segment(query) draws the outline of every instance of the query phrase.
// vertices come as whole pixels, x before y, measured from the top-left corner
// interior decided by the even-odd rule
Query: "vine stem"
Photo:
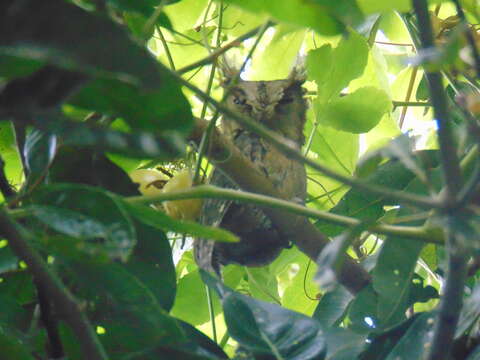
[[[248,192],[222,188],[209,185],[201,185],[186,190],[176,191],[148,196],[138,196],[125,198],[126,201],[133,204],[149,204],[175,200],[206,198],[215,198],[247,202],[285,210],[295,214],[322,220],[334,224],[346,226],[356,226],[360,224],[360,220],[350,217],[310,208],[288,201],[264,195]],[[374,233],[398,236],[429,243],[444,244],[443,238],[441,234],[435,234],[421,227],[409,226],[397,226],[385,224],[376,224],[371,226],[368,230]],[[14,209],[13,213],[17,213]]]
[[[9,241],[9,245],[15,254],[28,265],[28,269],[45,292],[56,308],[57,312],[62,316],[66,323],[70,326],[77,337],[84,354],[84,359],[100,360],[109,359],[87,318],[83,313],[74,297],[62,283],[60,279],[50,270],[48,266],[37,252],[31,247],[26,239],[29,235],[18,226],[10,217],[4,209],[0,209],[0,232],[2,236]]]

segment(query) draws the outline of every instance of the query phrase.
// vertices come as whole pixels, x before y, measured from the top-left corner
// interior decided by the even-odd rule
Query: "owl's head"
[[[289,79],[266,81],[251,81],[239,80],[237,84],[233,86],[226,100],[227,106],[234,111],[250,117],[253,119],[262,123],[271,129],[299,143],[303,143],[303,127],[305,122],[306,102],[304,98],[305,91],[302,87],[304,80],[292,77],[287,78]],[[227,133],[233,133],[233,130],[240,128],[235,122],[228,119],[224,119],[224,128]]]

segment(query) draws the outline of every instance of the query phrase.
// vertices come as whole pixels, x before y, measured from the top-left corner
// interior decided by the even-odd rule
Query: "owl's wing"
[[[233,201],[229,200],[215,199],[207,199],[203,204],[199,223],[210,226],[219,226]],[[194,246],[194,253],[196,261],[199,267],[210,272],[214,271],[218,273],[219,271],[219,264],[213,257],[215,242],[207,239],[203,239],[195,239]],[[219,170],[215,169],[210,179],[209,183],[218,187],[235,189],[239,188],[230,179]]]

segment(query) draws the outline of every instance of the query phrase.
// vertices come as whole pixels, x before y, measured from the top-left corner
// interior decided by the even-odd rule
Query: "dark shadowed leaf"
[[[91,231],[93,249],[96,249],[107,253],[110,258],[115,259],[127,260],[136,243],[136,238],[135,229],[127,212],[123,207],[121,202],[113,194],[101,189],[84,185],[57,184],[47,186],[40,189],[34,194],[34,198],[37,204],[45,205],[56,208],[68,210],[69,212],[63,217],[63,221],[68,222],[75,220],[76,225],[80,227],[85,226],[81,233],[85,235]],[[67,216],[72,214],[72,212],[78,213],[92,221],[103,226],[103,235],[99,237],[99,226],[91,226],[92,222],[86,222],[78,221],[78,217],[75,218]],[[53,218],[48,221],[52,224],[55,223],[56,230],[61,229],[59,224],[62,220],[61,214],[57,213]],[[47,219],[50,213],[45,213],[43,217]]]
[[[115,164],[104,154],[89,148],[85,148],[70,146],[62,146],[58,150],[54,160],[49,170],[49,181],[54,182],[62,182],[79,183],[94,186],[99,186],[109,191],[126,196],[131,196],[140,195],[137,185],[133,183],[128,174]]]
[[[432,313],[423,313],[418,316],[405,334],[391,351],[386,359],[387,360],[395,360],[401,357],[412,359],[422,359],[426,353],[428,348],[428,344],[431,344],[433,334],[434,316]]]
[[[403,322],[399,325],[384,331],[380,333],[375,334],[369,337],[369,344],[370,344],[360,356],[359,359],[362,360],[376,360],[385,359],[392,349],[399,341],[405,334],[415,321],[418,318],[419,314],[417,314],[407,320]]]
[[[6,0],[1,3],[0,10],[0,29],[2,36],[0,43],[0,54],[5,53],[21,56],[27,59],[43,60],[47,63],[54,64],[70,69],[75,69],[95,75],[106,75],[135,84],[142,84],[149,87],[157,87],[161,81],[156,62],[153,57],[148,54],[147,50],[130,40],[127,33],[119,26],[106,18],[93,15],[76,6],[61,0],[54,0],[40,3],[33,0],[19,2],[12,0]]]
[[[339,286],[332,291],[331,291],[323,295],[321,299],[314,312],[313,317],[319,321],[323,328],[327,329],[334,325],[343,318],[343,316],[346,311],[349,304],[352,300],[354,298],[352,294],[342,286]]]
[[[81,297],[89,300],[89,315],[93,324],[102,326],[106,331],[100,338],[110,355],[118,356],[145,349],[153,345],[178,344],[186,341],[183,330],[177,321],[169,315],[159,304],[156,297],[142,281],[121,264],[114,263],[104,264],[97,264],[86,261],[82,262],[68,261],[67,266],[67,271],[71,272],[76,281],[77,291]],[[162,282],[159,276],[159,287]]]
[[[57,142],[56,136],[36,129],[34,129],[27,135],[24,149],[25,163],[28,173],[28,183],[31,185],[35,183],[45,176],[49,166],[53,160],[56,152]]]
[[[125,266],[128,271],[144,283],[155,296],[158,302],[164,310],[170,311],[174,302],[176,291],[176,276],[170,244],[164,232],[150,226],[144,224],[138,221],[134,221],[135,229],[137,237],[137,243],[133,252]]]
[[[267,303],[235,292],[221,284],[217,279],[202,271],[202,277],[217,290],[221,298],[226,322],[231,336],[243,346],[253,353],[260,355],[272,355],[279,359],[316,359],[320,360],[325,358],[326,348],[324,334],[319,323],[313,319],[302,314],[291,311],[274,304]]]
[[[367,344],[366,341],[366,335],[360,335],[343,328],[325,328],[325,335],[327,346],[327,353],[326,360],[347,360],[356,359],[359,354],[363,351]]]
[[[18,337],[11,335],[7,334],[0,326],[0,351],[2,355],[2,359],[9,360],[34,360],[35,358],[31,355],[29,350],[27,346],[24,342],[20,341]]]
[[[371,284],[370,284],[359,292],[351,303],[348,310],[348,316],[351,322],[350,328],[357,333],[369,333],[375,330],[378,326],[377,305],[378,307],[378,296],[373,288]]]

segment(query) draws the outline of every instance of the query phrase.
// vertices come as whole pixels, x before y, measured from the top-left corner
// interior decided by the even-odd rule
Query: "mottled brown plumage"
[[[215,243],[206,239],[198,239],[195,243],[195,256],[200,267],[218,270],[220,265],[235,263],[248,266],[261,266],[270,263],[278,256],[282,249],[288,247],[291,239],[284,238],[260,208],[254,205],[216,199],[206,200],[202,209],[201,222],[208,225],[219,226],[229,230],[238,235],[242,241],[234,244]],[[272,130],[291,140],[300,148],[304,142],[303,130],[305,122],[306,103],[303,94],[302,81],[292,78],[283,80],[265,81],[240,81],[232,89],[226,101],[228,107],[263,124]],[[222,120],[222,132],[271,180],[274,185],[290,199],[303,202],[306,194],[306,175],[304,165],[288,158],[259,136],[244,129],[232,119],[225,116]],[[225,174],[216,168],[211,177],[210,183],[217,186],[236,189],[236,184]]]

